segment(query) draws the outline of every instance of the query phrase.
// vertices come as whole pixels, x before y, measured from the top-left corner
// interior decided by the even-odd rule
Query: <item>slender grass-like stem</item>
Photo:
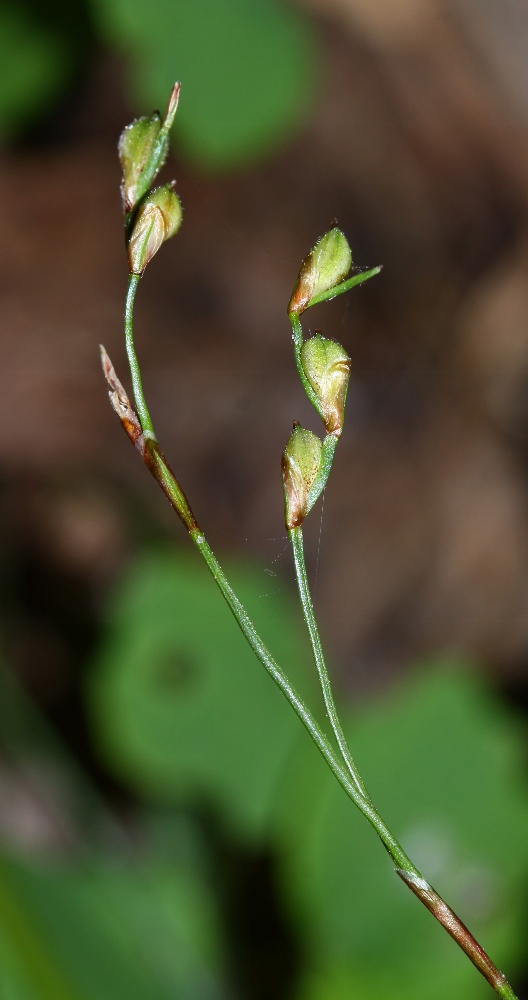
[[[324,439],[322,445],[321,458],[318,472],[311,487],[308,492],[307,501],[307,512],[308,514],[325,488],[330,474],[334,457],[336,447],[339,439],[332,434],[327,434]]]
[[[330,743],[313,716],[263,642],[246,610],[232,589],[225,575],[193,513],[178,480],[170,468],[156,440],[143,434],[139,421],[105,351],[101,348],[103,368],[109,386],[112,405],[120,417],[124,429],[185,526],[193,543],[204,560],[251,648],[267,671],[277,684],[302,722],[337,779],[349,796],[375,828],[397,866],[410,875],[422,877],[380,818],[368,797],[349,776],[338,759]]]
[[[375,829],[396,866],[396,873],[439,921],[460,946],[500,996],[513,1000],[515,996],[504,976],[497,969],[463,923],[419,873],[385,825],[374,807],[371,815],[354,799],[355,803]],[[306,570],[302,528],[297,526],[289,531],[301,604],[310,639],[324,702],[341,755],[357,790],[365,802],[372,803],[353,758],[344,735],[335,704],[314,611]],[[403,855],[405,862],[401,867],[396,858]]]
[[[305,563],[302,527],[291,528],[288,533],[292,547],[296,576],[304,618],[309,634],[323,698],[328,717],[343,760],[358,791],[366,800],[371,801],[367,790],[355,764],[342,729],[334,700],[329,676],[326,665],[309,587]]]
[[[134,345],[133,310],[139,276],[132,275],[129,282],[125,314],[125,336],[137,414],[116,374],[105,350],[101,348],[103,368],[109,386],[111,402],[127,434],[185,526],[193,543],[205,562],[252,650],[289,702],[341,786],[375,830],[394,863],[398,875],[444,927],[501,997],[505,1000],[517,1000],[509,984],[460,920],[422,876],[384,822],[369,797],[349,750],[337,715],[322,651],[308,585],[300,529],[292,529],[291,536],[304,613],[309,630],[326,707],[344,764],[339,759],[333,747],[313,716],[263,642],[246,610],[232,589],[194,516],[183,490],[160,449],[143,393],[140,371]],[[331,443],[326,457],[327,467],[324,483],[328,477],[335,446]]]
[[[307,377],[302,364],[301,351],[303,344],[303,332],[301,322],[297,313],[293,312],[288,314],[292,330],[292,339],[297,370],[304,389],[308,398],[320,416],[322,417],[322,412],[319,399]]]
[[[133,326],[133,317],[135,298],[141,276],[137,274],[130,274],[127,291],[125,309],[125,320],[124,318],[126,348],[132,382],[135,405],[141,425],[142,431],[148,436],[155,440],[154,428],[146,402],[143,390],[140,368],[135,348]]]
[[[381,272],[382,266],[378,266],[369,270],[355,274],[350,278],[315,296],[310,300],[306,308],[331,300],[368,280]]]

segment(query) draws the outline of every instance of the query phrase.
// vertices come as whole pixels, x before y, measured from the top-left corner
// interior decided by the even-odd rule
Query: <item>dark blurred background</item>
[[[306,528],[307,553],[320,623],[354,750],[382,811],[440,891],[445,890],[522,991],[528,972],[528,741],[528,2],[521,0],[268,0],[19,0],[0,4],[0,658],[0,965],[0,1000],[180,998],[184,1000],[401,1000],[478,1000],[490,990],[392,876],[382,853],[322,766],[242,642],[211,584],[192,560],[183,530],[124,437],[108,404],[97,348],[103,342],[126,383],[122,318],[126,279],[116,142],[132,117],[164,106],[174,79],[183,82],[172,153],[162,177],[176,177],[185,217],[181,231],[148,268],[138,298],[135,338],[157,434],[215,550],[231,567],[253,615],[315,704],[284,527],[279,459],[294,418],[321,432],[296,376],[286,307],[301,259],[336,217],[360,269],[383,263],[381,276],[306,315],[304,325],[341,341],[353,359],[346,422],[326,495]]]

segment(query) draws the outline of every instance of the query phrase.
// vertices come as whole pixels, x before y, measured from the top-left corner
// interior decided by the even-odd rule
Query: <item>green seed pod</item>
[[[123,173],[123,178],[121,188],[123,206],[125,213],[132,211],[138,200],[137,191],[139,179],[153,152],[158,138],[162,122],[159,113],[155,112],[151,116],[138,118],[124,129],[120,137],[118,147],[119,157]]]
[[[181,225],[182,215],[181,205],[171,182],[156,189],[149,194],[141,206],[136,217],[128,245],[128,255],[130,272],[136,274],[142,274],[147,265],[159,249],[164,241],[175,235]]]
[[[307,513],[308,493],[317,475],[320,466],[322,446],[321,440],[316,435],[296,424],[284,450],[282,457],[282,473],[285,503],[285,516],[286,526],[288,530],[301,525]]]
[[[343,280],[349,272],[352,262],[352,254],[344,234],[335,226],[320,238],[303,262],[288,308],[288,313],[302,313],[308,306],[312,298],[332,288]]]
[[[340,344],[319,334],[305,341],[301,350],[301,360],[304,371],[319,400],[321,415],[327,432],[339,437],[341,433],[344,420],[344,410],[350,372],[351,359]]]

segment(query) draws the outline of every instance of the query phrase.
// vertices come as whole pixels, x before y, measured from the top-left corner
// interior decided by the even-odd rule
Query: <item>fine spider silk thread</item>
[[[289,540],[287,536],[286,537],[282,536],[280,540],[284,541],[284,545],[280,550],[278,554],[271,562],[270,566],[274,566],[284,554],[284,553],[289,546]],[[264,571],[273,574],[271,575],[276,575],[274,571],[268,568]],[[280,539],[273,539],[274,541],[277,540],[278,541]]]
[[[314,586],[314,592],[317,586],[318,570],[320,552],[321,542],[322,528],[324,508],[325,492],[324,488],[322,495],[321,513],[320,517],[319,532],[317,553],[315,573]]]
[[[272,577],[276,577],[277,575],[275,571],[271,568],[283,555],[286,550],[289,546],[289,540],[287,536],[280,536],[280,538],[270,538],[269,541],[284,541],[284,545],[272,561],[269,567],[264,568],[263,572]],[[287,585],[286,583],[270,592],[267,592],[259,595],[260,598],[270,597],[286,589]]]
[[[285,583],[284,585],[270,592],[270,591],[263,593],[259,595],[259,599],[262,598],[268,598],[274,595],[283,591],[288,587]]]

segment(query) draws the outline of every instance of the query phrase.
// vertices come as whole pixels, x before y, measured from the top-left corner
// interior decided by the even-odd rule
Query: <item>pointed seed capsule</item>
[[[164,241],[175,235],[181,225],[182,215],[181,206],[172,183],[157,188],[149,194],[141,206],[136,217],[128,245],[128,255],[130,272],[136,274],[142,274],[147,265],[159,249]]]
[[[341,433],[344,420],[344,410],[350,372],[351,360],[340,344],[319,334],[305,341],[301,350],[301,360],[304,371],[319,400],[321,415],[327,432],[339,437]]]
[[[317,475],[320,466],[322,446],[321,440],[316,435],[296,424],[283,452],[282,459],[282,473],[285,503],[285,516],[286,526],[288,530],[301,525],[307,513],[308,493]]]
[[[352,262],[352,255],[348,242],[340,229],[335,226],[318,240],[308,256],[304,260],[300,270],[297,282],[288,307],[288,313],[302,313],[307,307],[312,298],[332,288],[343,280],[349,272]]]
[[[121,134],[118,146],[119,157],[123,173],[121,189],[124,212],[132,211],[138,200],[137,193],[138,181],[154,150],[159,134],[162,122],[159,112],[154,112],[151,116],[138,118],[125,128]]]

